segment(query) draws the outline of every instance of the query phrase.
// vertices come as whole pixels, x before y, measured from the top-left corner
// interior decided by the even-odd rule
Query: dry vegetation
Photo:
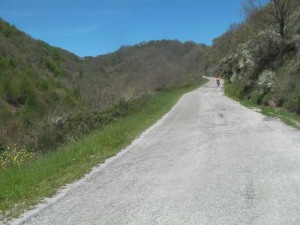
[[[118,117],[126,115],[126,104],[137,99],[145,99],[159,92],[193,83],[201,79],[201,75],[203,56],[209,47],[191,42],[182,43],[178,41],[170,41],[166,40],[146,42],[133,46],[124,46],[114,53],[102,56],[81,58],[67,51],[50,46],[46,43],[32,38],[4,21],[0,20],[0,135],[0,152],[7,150],[8,145],[21,149],[25,148],[27,152],[45,152],[54,150],[60,145],[73,141],[97,128],[101,127]]]

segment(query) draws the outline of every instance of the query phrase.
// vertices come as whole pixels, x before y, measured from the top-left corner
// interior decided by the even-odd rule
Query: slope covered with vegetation
[[[191,42],[182,43],[178,41],[152,41],[133,46],[126,46],[111,54],[95,57],[89,57],[81,58],[62,49],[53,47],[42,41],[34,39],[1,19],[0,24],[0,126],[0,148],[2,152],[13,145],[17,152],[22,149],[39,153],[54,150],[61,145],[72,141],[106,124],[125,113],[126,104],[136,99],[144,99],[158,92],[192,83],[201,79],[200,72],[204,53],[209,47]]]
[[[0,121],[0,138],[0,148],[2,149],[7,145],[19,145],[29,144],[30,148],[34,147],[38,148],[46,136],[44,131],[49,124],[55,119],[54,115],[58,115],[68,111],[75,106],[79,104],[79,99],[71,86],[65,85],[63,81],[70,78],[76,67],[80,65],[80,58],[70,53],[60,49],[52,47],[42,41],[37,41],[0,19]]]
[[[212,74],[221,74],[227,81],[226,91],[230,95],[256,102],[257,104],[275,107],[279,107],[294,113],[300,114],[300,22],[300,11],[299,2],[291,0],[286,1],[278,0],[273,0],[267,5],[253,9],[244,22],[240,24],[232,25],[230,29],[223,35],[215,40],[209,54],[211,61],[209,71]],[[284,12],[291,10],[292,14],[289,18],[284,17],[286,14],[282,15],[288,23],[284,28],[284,33],[279,29],[281,25],[278,20],[274,20],[274,16],[276,12],[282,10],[278,7],[282,7]],[[289,8],[288,2],[293,7]]]
[[[192,42],[182,43],[178,41],[160,40],[162,41],[152,41],[143,43],[133,46],[123,46],[117,51],[111,54],[95,57],[87,57],[83,59],[85,64],[84,73],[81,77],[81,81],[78,84],[84,98],[89,100],[90,107],[97,110],[112,104],[121,98],[126,100],[138,97],[144,95],[151,95],[157,91],[162,91],[171,87],[176,87],[191,83],[198,79],[201,68],[204,53],[208,47],[204,45],[198,45]]]

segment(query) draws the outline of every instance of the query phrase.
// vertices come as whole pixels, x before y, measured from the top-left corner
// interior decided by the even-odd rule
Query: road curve
[[[103,165],[94,169],[92,173],[63,191],[57,196],[16,220],[11,224],[50,225],[119,225],[128,224],[133,225],[164,224],[227,225],[300,225],[300,132],[277,121],[251,110],[224,96],[220,88],[216,87],[215,82],[211,79],[209,83],[198,89],[183,96],[174,108],[162,119],[119,155],[111,159]]]

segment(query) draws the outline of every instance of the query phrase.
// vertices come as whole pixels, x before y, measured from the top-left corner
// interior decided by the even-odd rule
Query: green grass
[[[296,114],[287,111],[281,108],[276,108],[269,106],[259,105],[254,101],[238,98],[238,97],[231,94],[231,92],[226,90],[226,84],[225,87],[225,94],[226,96],[231,98],[236,101],[240,102],[243,105],[249,108],[253,108],[257,109],[263,114],[267,116],[277,118],[279,119],[286,124],[295,128],[300,129],[300,116]]]
[[[166,113],[167,113],[183,94],[192,90],[207,82],[204,78],[200,83],[161,93],[152,97],[141,106],[132,106],[131,113],[127,116],[116,120],[100,130],[95,131],[78,141],[61,148],[56,152],[44,156],[35,161],[29,162],[18,167],[12,167],[6,170],[0,171],[0,207],[1,213],[0,221],[9,218],[16,217],[26,209],[34,205],[44,197],[53,195],[62,186],[82,177],[85,174],[90,171],[93,166],[103,162],[108,158],[113,156],[132,142],[136,137],[153,124]]]
[[[280,108],[275,108],[263,106],[260,106],[261,110],[262,113],[268,116],[278,118],[283,122],[286,124],[298,129],[300,129],[300,116],[282,109]]]

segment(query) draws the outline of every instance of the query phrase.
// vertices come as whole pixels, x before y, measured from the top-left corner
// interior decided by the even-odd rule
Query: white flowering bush
[[[259,76],[258,82],[257,82],[260,94],[264,94],[273,90],[275,85],[275,80],[276,76],[275,72],[274,72],[270,70],[264,70]]]
[[[237,78],[237,74],[234,72],[232,76],[230,78],[230,82],[233,83],[235,82]]]

